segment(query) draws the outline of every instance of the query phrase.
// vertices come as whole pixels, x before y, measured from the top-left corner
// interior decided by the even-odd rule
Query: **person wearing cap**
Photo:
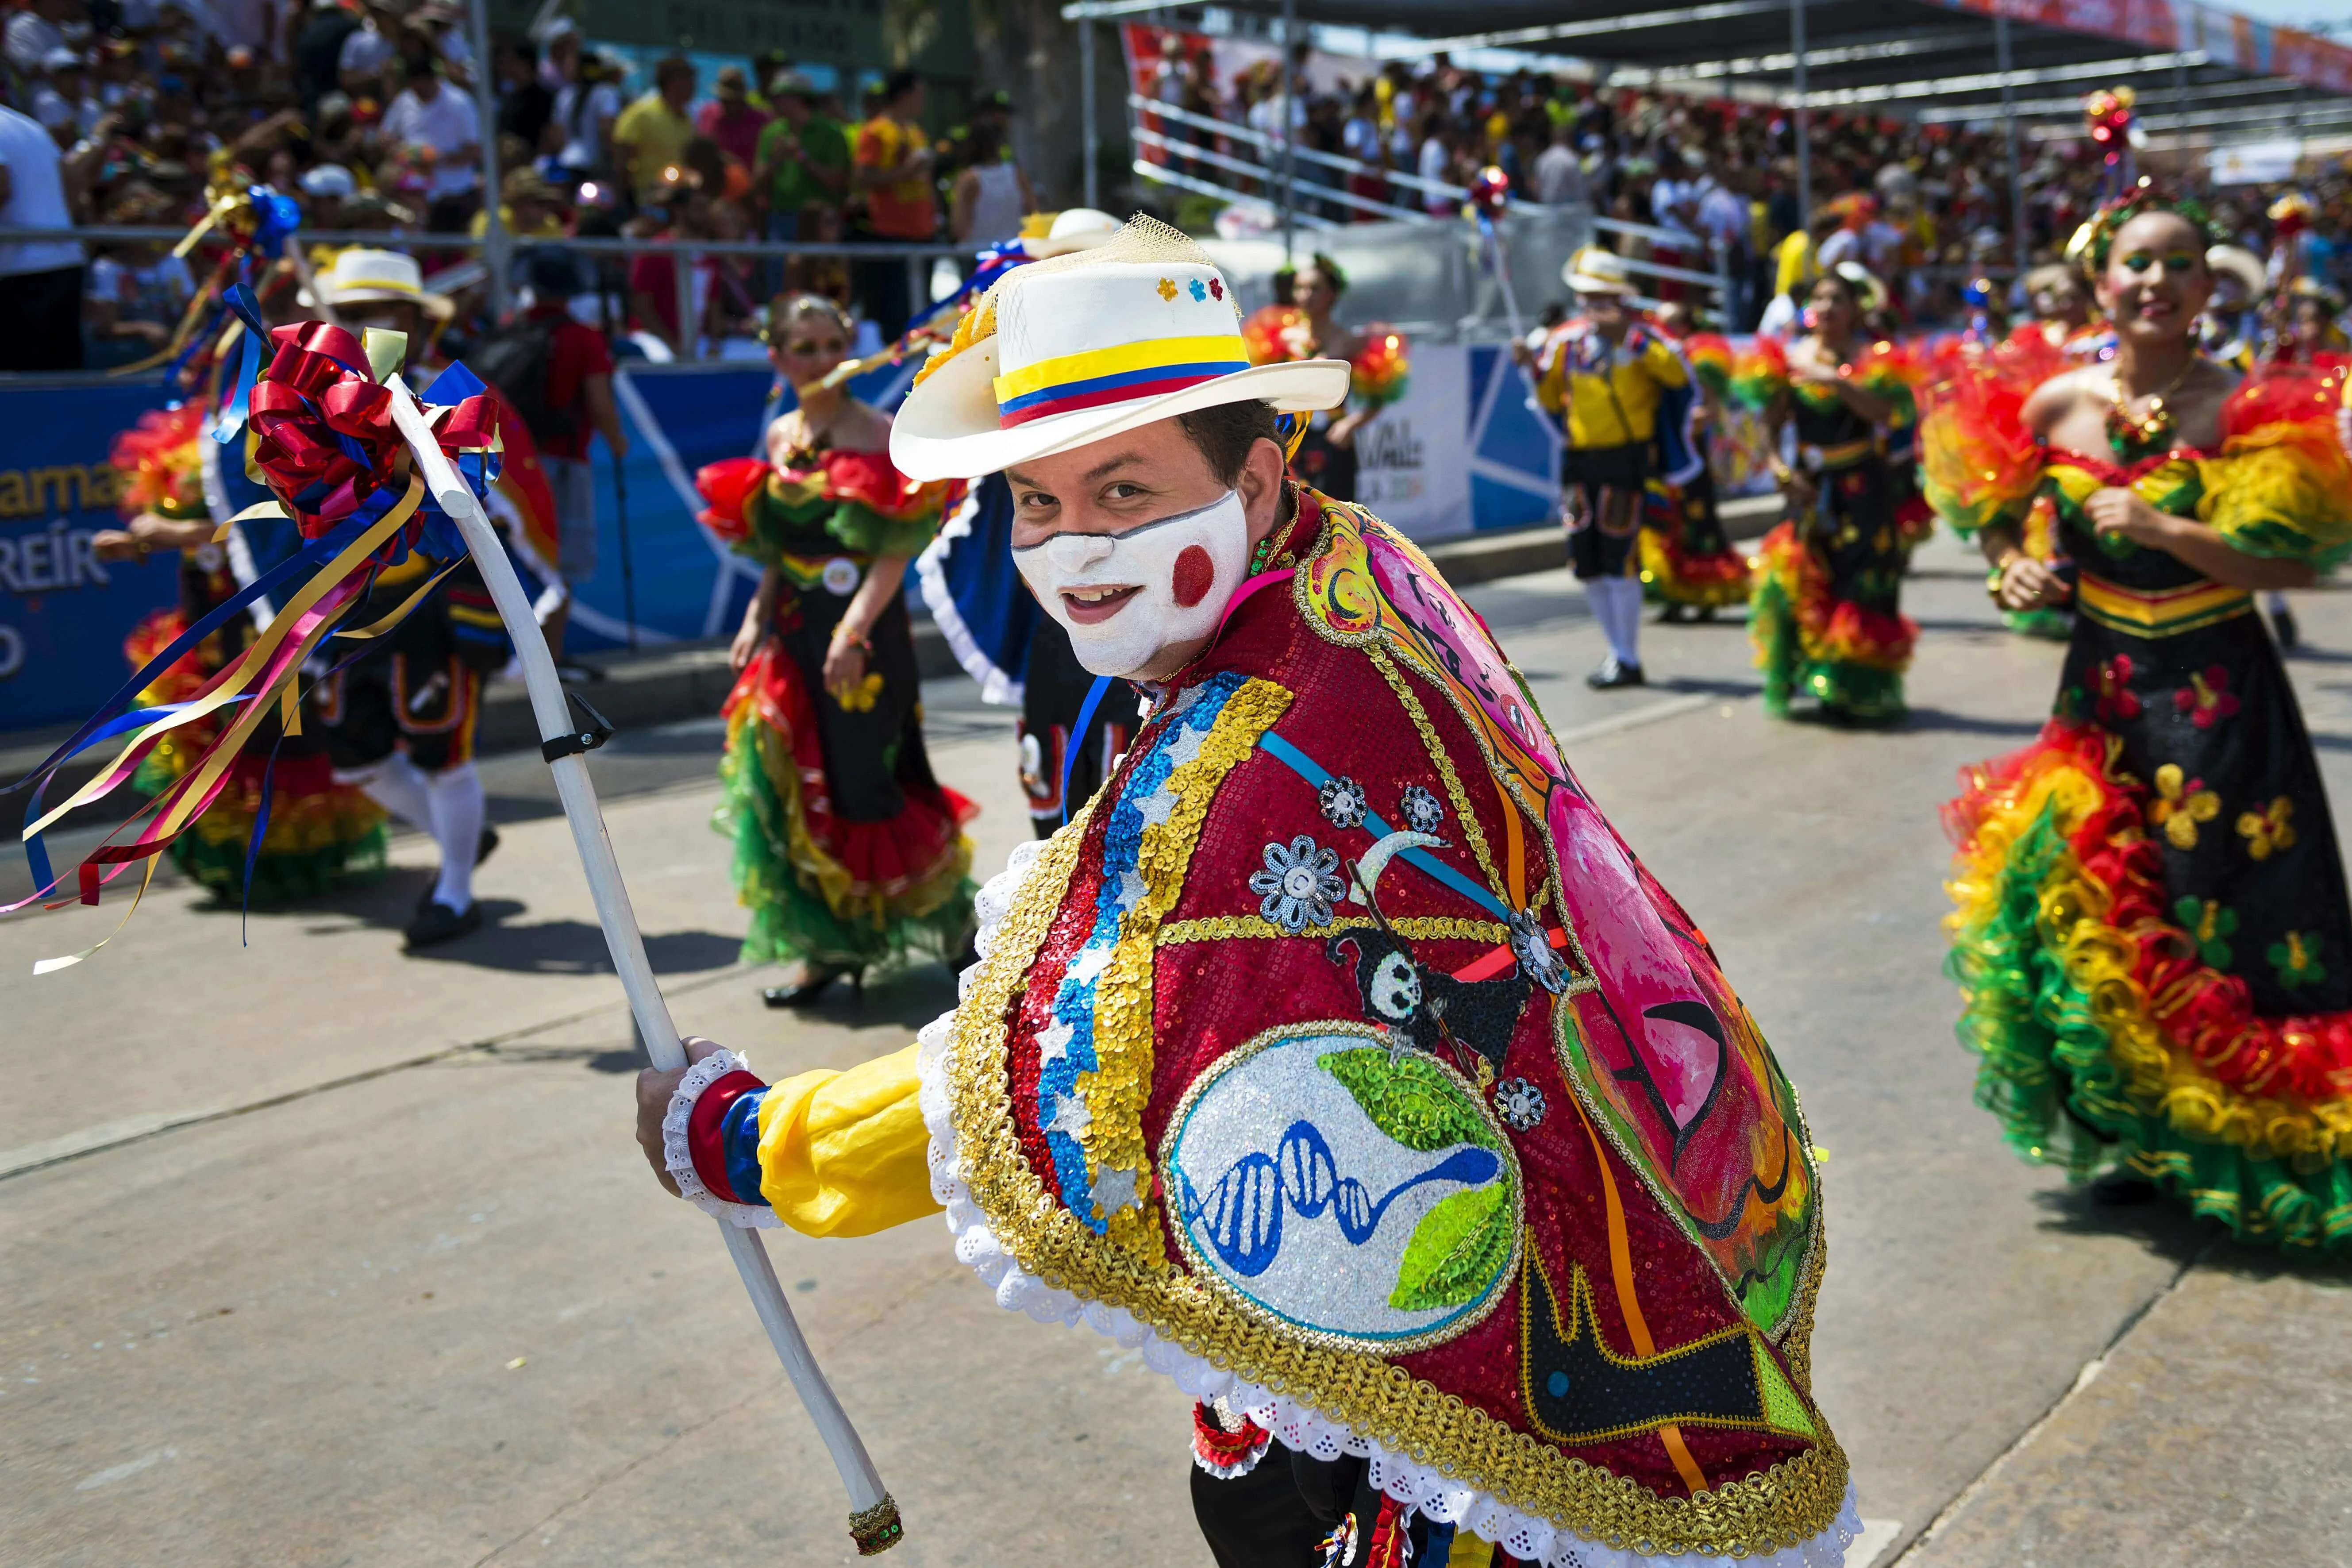
[[[1787,718],[1795,700],[1809,700],[1830,722],[1884,725],[1904,717],[1903,677],[1916,643],[1918,626],[1901,614],[1899,599],[1906,551],[1898,511],[1904,495],[1886,452],[1889,435],[1912,429],[1916,420],[1907,357],[1872,333],[1865,323],[1885,300],[1877,279],[1853,261],[1831,264],[1810,290],[1804,335],[1787,349],[1759,338],[1734,374],[1734,391],[1760,415],[1784,504],[1784,521],[1763,540],[1749,621],[1769,713]],[[1796,463],[1781,460],[1783,426],[1792,429]]]
[[[2262,259],[2252,251],[2232,244],[2217,244],[2208,248],[2207,264],[2213,279],[2213,290],[2199,322],[2199,352],[2242,374],[2252,368],[2261,344],[2260,303],[2269,285]]]
[[[764,433],[764,457],[711,464],[698,474],[706,525],[731,550],[759,563],[761,573],[730,653],[739,679],[722,709],[729,723],[717,824],[733,841],[737,895],[752,914],[741,957],[749,963],[793,965],[785,982],[762,991],[769,1007],[813,1007],[843,978],[861,995],[868,973],[914,961],[956,959],[971,932],[971,842],[962,830],[978,808],[935,778],[923,742],[919,670],[902,584],[908,564],[938,531],[947,487],[911,480],[888,458],[891,418],[845,390],[852,321],[832,300],[805,294],[778,297],[765,313],[769,357],[795,401]]]
[[[46,79],[32,94],[33,114],[66,148],[91,134],[104,108],[86,89],[85,63],[81,53],[70,47],[61,47],[49,52],[43,59]]]
[[[305,225],[319,231],[334,232],[344,227],[345,204],[356,195],[356,182],[349,168],[340,163],[323,162],[305,171],[298,182]]]
[[[507,170],[501,178],[500,221],[509,236],[520,243],[566,238],[565,193],[544,179],[535,167],[526,164]],[[475,213],[468,230],[477,239],[487,234],[488,210]]]
[[[927,365],[891,427],[891,461],[916,484],[1004,473],[1014,495],[1017,569],[1094,672],[1147,693],[1150,717],[1092,804],[1048,841],[1023,845],[981,895],[979,952],[954,1007],[893,1055],[765,1083],[731,1052],[698,1039],[684,1071],[639,1075],[636,1134],[663,1184],[738,1223],[854,1237],[943,1212],[955,1250],[1004,1308],[1109,1336],[1193,1397],[1194,1511],[1218,1564],[1625,1563],[1733,1555],[1830,1563],[1858,1530],[1844,1457],[1808,1388],[1823,1224],[1813,1156],[1793,1093],[1695,924],[1602,817],[1481,620],[1409,542],[1370,515],[1286,479],[1276,416],[1337,406],[1349,389],[1344,361],[1247,364],[1228,281],[1191,240],[1140,216],[1105,247],[1007,273]],[[1045,1388],[1023,1419],[1049,1429],[1058,1414]]]
[[[475,866],[497,843],[472,753],[483,684],[511,655],[506,633],[478,568],[469,560],[459,563],[427,596],[356,660],[330,678],[320,699],[329,752],[339,780],[358,785],[386,810],[431,836],[440,853],[439,868],[404,932],[408,948],[421,949],[461,938],[480,928],[484,915],[471,888]],[[405,253],[355,247],[339,252],[301,303],[330,308],[336,321],[356,334],[376,328],[404,334],[405,364],[414,368],[425,358],[432,335],[452,314],[448,300],[424,289],[418,264]],[[370,600],[355,613],[354,625],[367,625],[390,614],[442,568],[420,552],[376,574]]]
[[[1689,387],[1689,372],[1669,341],[1638,320],[1629,305],[1633,288],[1622,258],[1598,247],[1586,247],[1566,262],[1561,275],[1576,298],[1578,312],[1552,332],[1539,352],[1515,343],[1513,356],[1537,372],[1537,401],[1555,420],[1563,437],[1562,481],[1572,564],[1607,642],[1609,654],[1586,684],[1603,689],[1643,685],[1646,678],[1638,654],[1643,594],[1638,574],[1640,513],[1660,405],[1669,392]]]
[[[850,151],[845,126],[816,109],[817,93],[813,80],[799,70],[783,70],[771,79],[768,94],[774,114],[758,139],[753,158],[753,195],[765,208],[765,236],[770,242],[790,242],[814,237],[803,234],[803,224],[813,207],[839,207],[849,186]]]

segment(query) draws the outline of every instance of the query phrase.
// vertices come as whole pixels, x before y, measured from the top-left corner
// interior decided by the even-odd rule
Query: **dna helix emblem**
[[[1281,1249],[1285,1211],[1311,1221],[1329,1210],[1349,1245],[1360,1247],[1376,1232],[1385,1213],[1401,1195],[1420,1186],[1443,1182],[1475,1188],[1498,1175],[1501,1163],[1492,1151],[1468,1146],[1374,1198],[1360,1180],[1340,1176],[1328,1142],[1314,1123],[1301,1119],[1288,1126],[1274,1155],[1256,1150],[1239,1159],[1222,1174],[1204,1198],[1180,1171],[1179,1210],[1187,1227],[1200,1234],[1223,1263],[1244,1278],[1255,1278],[1272,1265]]]

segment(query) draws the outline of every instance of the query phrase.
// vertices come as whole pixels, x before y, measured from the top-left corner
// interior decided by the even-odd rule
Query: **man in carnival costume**
[[[1220,1564],[1625,1564],[1711,1554],[1829,1566],[1855,1530],[1843,1456],[1810,1394],[1810,1329],[1823,1258],[1820,1194],[1795,1097],[1690,919],[1641,867],[1575,780],[1515,671],[1420,552],[1375,518],[1287,480],[1275,416],[1339,405],[1350,374],[1339,360],[1248,366],[1226,280],[1182,235],[1141,217],[1102,248],[1023,268],[998,282],[912,392],[893,429],[892,458],[911,478],[1007,476],[1017,565],[1090,670],[1136,683],[1151,700],[1147,722],[1097,797],[1048,842],[1024,845],[981,898],[980,953],[957,1008],[894,1056],[763,1085],[732,1053],[696,1041],[686,1072],[640,1077],[637,1135],[667,1184],[737,1222],[856,1236],[944,1210],[958,1250],[1009,1308],[1117,1335],[1195,1395],[1195,1511]]]
[[[1018,702],[1022,714],[1016,724],[1019,777],[1036,836],[1048,837],[1099,786],[1140,726],[1138,694],[1124,683],[1094,694],[1094,679],[1074,652],[1069,633],[1018,583],[1010,545],[1014,511],[1010,485],[1001,473],[977,479],[915,566],[927,605],[963,668],[981,685],[986,702]],[[1118,218],[1081,206],[1053,215],[1042,236],[1024,237],[982,252],[973,296],[1002,274],[1002,268],[1096,247],[1119,230]]]
[[[1563,267],[1563,279],[1577,297],[1580,313],[1557,330],[1538,355],[1515,343],[1514,355],[1538,371],[1537,400],[1558,422],[1566,444],[1563,464],[1572,564],[1607,641],[1610,655],[1587,680],[1596,689],[1643,685],[1639,637],[1643,597],[1637,543],[1651,447],[1659,431],[1661,405],[1678,393],[1686,406],[1691,374],[1669,340],[1639,321],[1630,305],[1633,289],[1622,259],[1605,250],[1588,246]],[[1664,477],[1672,484],[1686,484],[1702,469],[1685,443],[1683,462]]]
[[[356,784],[386,810],[432,836],[440,852],[440,868],[404,932],[408,947],[422,948],[466,936],[481,926],[483,916],[471,890],[474,867],[498,842],[486,822],[485,793],[473,763],[473,740],[484,679],[505,665],[510,646],[478,569],[467,561],[458,565],[369,653],[320,685],[318,695],[338,780]],[[429,326],[448,319],[449,302],[423,289],[417,262],[400,252],[352,248],[316,279],[316,293],[343,326],[357,333],[372,327],[404,333],[405,363],[415,366],[429,346]],[[436,566],[419,552],[379,574],[360,625],[389,613],[423,586]]]

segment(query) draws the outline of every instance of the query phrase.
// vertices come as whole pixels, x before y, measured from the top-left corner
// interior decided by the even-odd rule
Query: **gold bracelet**
[[[1999,605],[2004,588],[2008,570],[2024,552],[2020,549],[2013,547],[2003,552],[1989,572],[1987,579],[1988,596]]]
[[[857,647],[863,651],[871,652],[872,645],[867,635],[851,628],[847,620],[836,624],[830,636],[830,640],[835,643],[845,643]]]

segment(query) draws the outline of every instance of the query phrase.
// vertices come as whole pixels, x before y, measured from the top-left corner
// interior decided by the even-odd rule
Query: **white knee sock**
[[[486,793],[471,761],[424,779],[430,806],[430,828],[441,852],[441,867],[433,894],[434,900],[461,914],[472,905],[471,880],[484,823]]]
[[[1596,618],[1600,623],[1612,654],[1622,665],[1639,666],[1638,632],[1641,604],[1639,583],[1624,578],[1598,578],[1586,584]]]
[[[396,752],[373,767],[352,776],[350,782],[355,783],[370,797],[387,811],[421,830],[433,831],[425,775],[404,754]]]

